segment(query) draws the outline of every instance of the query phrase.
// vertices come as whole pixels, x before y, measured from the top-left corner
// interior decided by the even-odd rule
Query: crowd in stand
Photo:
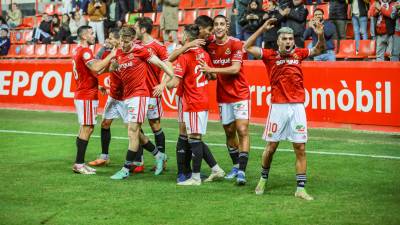
[[[279,21],[274,28],[257,39],[256,45],[261,47],[277,49],[276,41],[277,37],[276,31],[282,26],[288,26],[294,30],[295,42],[298,47],[311,47],[316,45],[317,38],[312,28],[315,22],[323,22],[327,48],[322,55],[313,59],[317,61],[336,61],[335,52],[339,48],[340,40],[346,39],[347,22],[351,19],[356,47],[356,54],[358,53],[360,40],[365,40],[369,38],[376,41],[376,61],[385,61],[385,52],[389,55],[391,61],[398,61],[400,48],[400,0],[329,0],[329,13],[318,7],[314,7],[313,12],[309,12],[305,5],[314,3],[310,0],[272,0],[268,1],[256,0],[234,0],[232,11],[232,25],[234,36],[244,41],[251,35],[269,18],[275,18]],[[161,27],[164,40],[169,40],[169,36],[176,45],[180,42],[177,37],[178,23],[178,10],[179,0],[62,0],[64,15],[53,15],[43,14],[41,23],[33,30],[32,43],[75,43],[76,41],[78,27],[87,24],[94,29],[98,43],[103,44],[106,37],[111,29],[121,27],[126,21],[126,14],[130,12],[147,12],[162,11]],[[2,32],[0,38],[0,54],[4,54],[10,45],[6,40],[10,29],[17,27],[21,24],[23,15],[17,4],[13,3],[5,16],[0,17],[0,28]],[[307,39],[312,39],[310,46],[304,46]],[[316,0],[315,4],[326,4],[320,0]],[[370,23],[370,30],[368,35],[368,23]],[[310,20],[309,14],[313,15]]]

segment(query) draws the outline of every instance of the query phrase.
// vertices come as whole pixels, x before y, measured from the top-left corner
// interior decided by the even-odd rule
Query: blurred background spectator
[[[105,31],[106,37],[109,32],[110,29],[113,28],[118,27],[118,28],[122,27],[123,24],[125,19],[125,16],[128,11],[128,9],[125,1],[123,0],[108,0],[107,5],[107,18],[104,22]]]
[[[10,28],[14,28],[18,26],[22,23],[22,13],[20,9],[19,9],[17,4],[16,3],[12,3],[14,4],[11,4],[11,9],[7,11],[7,14],[6,19],[8,24]]]
[[[50,43],[52,38],[53,32],[53,20],[52,16],[45,13],[42,16],[42,20],[39,26],[39,27],[34,28],[33,33],[32,42],[35,43],[39,41],[43,42],[44,43]]]
[[[87,25],[87,21],[85,19],[80,13],[79,11],[75,11],[77,12],[73,12],[71,17],[69,25],[69,29],[71,34],[69,40],[68,38],[68,43],[75,43],[73,42],[77,40],[77,31],[80,26]]]
[[[141,0],[141,11],[142,13],[153,12],[155,11],[154,7],[156,2],[154,1],[156,0]]]
[[[370,7],[371,14],[375,19],[376,23],[375,27],[370,29],[375,29],[376,39],[376,61],[385,61],[385,52],[388,52],[390,56],[392,55],[393,43],[393,35],[395,32],[395,20],[391,18],[392,9],[395,3],[388,0],[380,0],[373,3],[375,4]]]
[[[287,26],[293,29],[294,33],[294,37],[296,46],[302,48],[304,47],[304,40],[303,35],[305,30],[307,15],[308,17],[308,11],[304,5],[302,0],[294,0],[290,3],[291,2],[283,2],[278,6],[280,7],[279,11],[283,18],[283,21],[282,26]]]
[[[178,8],[180,0],[158,0],[158,4],[162,4],[162,12],[160,24],[163,36],[164,43],[169,41],[169,36],[172,36],[172,39],[175,45],[175,46],[179,44],[178,37],[177,39],[178,21]]]
[[[54,41],[61,43],[64,42],[68,42],[71,35],[71,34],[69,26],[70,22],[70,18],[68,14],[63,14],[62,17],[60,25],[55,29],[55,34]]]
[[[336,30],[335,26],[332,22],[323,19],[324,13],[325,12],[321,9],[318,8],[314,10],[313,17],[310,21],[308,27],[304,33],[304,38],[305,40],[312,36],[312,46],[315,47],[318,41],[318,37],[316,33],[315,34],[316,24],[321,22],[324,26],[325,48],[325,50],[319,55],[314,57],[314,61],[336,61],[336,55],[335,51],[334,38],[335,30]]]
[[[8,51],[10,47],[11,42],[8,36],[8,29],[6,28],[0,28],[0,55],[3,56],[8,54]]]
[[[310,5],[313,4],[313,0],[306,0],[306,4]],[[316,4],[317,5],[322,3],[322,1],[321,0],[317,0],[314,4]]]
[[[395,20],[395,32],[393,36],[393,48],[391,61],[399,61],[400,49],[400,0],[397,0],[392,7],[391,18]]]
[[[262,25],[264,13],[260,4],[260,3],[255,0],[251,0],[249,3],[248,7],[245,12],[241,18],[239,22],[240,26],[242,26],[244,33],[244,40],[246,40]],[[262,36],[259,36],[256,41],[256,46],[261,47],[262,43]],[[249,59],[253,59],[252,55],[249,55]]]
[[[106,4],[101,0],[91,0],[88,7],[89,24],[88,25],[92,27],[95,34],[99,43],[103,44],[104,42],[105,37],[104,28],[104,19],[106,19],[106,15],[107,11],[106,8]]]
[[[0,29],[3,28],[4,28],[8,29],[9,27],[5,19],[1,16],[0,17]]]
[[[347,15],[348,5],[345,0],[331,0],[329,3],[329,19],[335,26],[336,30],[334,39],[338,40],[338,49],[339,47],[340,40],[345,40],[346,38],[346,33]]]
[[[268,3],[268,7],[263,17],[263,22],[271,18],[275,18],[278,20],[277,21],[274,27],[264,33],[264,48],[278,50],[277,39],[278,37],[277,32],[281,27],[281,23],[283,18],[281,14],[279,12],[278,3],[275,1],[269,1]]]
[[[365,1],[361,0],[348,0],[351,7],[352,21],[354,36],[354,37],[356,44],[356,54],[358,54],[359,48],[359,42],[361,38],[361,35],[363,40],[368,40],[367,27],[368,20],[367,15],[368,5]]]

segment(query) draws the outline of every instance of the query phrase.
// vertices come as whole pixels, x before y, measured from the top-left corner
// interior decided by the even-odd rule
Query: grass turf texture
[[[175,141],[178,134],[176,120],[163,120],[162,124],[167,140],[166,149],[169,157],[168,171],[157,177],[147,170],[154,164],[151,155],[145,151],[146,173],[134,175],[123,181],[113,181],[109,177],[121,168],[127,148],[127,139],[112,139],[110,150],[112,164],[107,167],[99,168],[96,176],[88,176],[73,174],[71,168],[76,153],[74,137],[8,133],[0,132],[0,224],[148,224],[335,224],[400,224],[400,160],[331,155],[308,154],[308,176],[307,191],[317,199],[311,203],[293,197],[296,185],[294,165],[295,159],[294,153],[279,151],[275,154],[266,193],[259,197],[253,193],[260,174],[260,161],[262,150],[256,149],[251,150],[247,173],[248,185],[241,187],[235,186],[233,182],[225,181],[204,184],[199,187],[180,187],[176,185]],[[307,151],[346,152],[365,154],[400,156],[400,139],[398,135],[388,134],[357,132],[346,130],[310,129]],[[43,112],[0,110],[0,129],[67,134],[76,134],[78,130],[76,114]],[[209,122],[208,132],[205,138],[205,142],[224,144],[224,136],[222,128],[219,123]],[[226,148],[220,146],[210,146],[211,149],[222,168],[228,172],[232,166]],[[86,161],[93,160],[101,151],[99,138],[91,138],[86,155]],[[264,147],[265,143],[260,137],[263,130],[263,126],[250,126],[252,146]],[[112,126],[112,137],[126,137],[126,131],[121,121],[117,119]],[[290,143],[282,142],[279,149],[291,149]],[[204,162],[201,170],[208,175],[210,171]],[[94,135],[99,135],[100,127],[96,126]],[[150,133],[149,125],[145,125],[145,132]]]

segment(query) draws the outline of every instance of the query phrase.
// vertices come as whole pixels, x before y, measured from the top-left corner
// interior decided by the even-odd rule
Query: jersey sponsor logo
[[[226,55],[230,55],[231,53],[231,51],[228,47],[225,52]]]
[[[281,59],[283,60],[278,60],[276,61],[276,65],[278,65],[278,66],[287,63],[285,64],[293,65],[291,64],[299,65],[300,63],[300,61],[296,59]]]
[[[224,59],[220,58],[221,59],[217,59],[213,60],[213,64],[216,65],[222,65],[222,66],[226,64],[230,64],[231,63],[231,59],[229,58]]]
[[[83,55],[83,57],[85,60],[89,60],[91,58],[91,54],[89,52],[85,52]]]
[[[119,72],[123,69],[127,69],[125,68],[132,67],[133,66],[133,62],[126,62],[128,63],[119,64],[118,66],[118,70]]]

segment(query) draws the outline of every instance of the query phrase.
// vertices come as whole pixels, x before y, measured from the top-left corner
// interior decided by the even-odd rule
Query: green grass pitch
[[[75,136],[78,130],[76,115],[71,113],[60,113],[4,110],[0,111],[0,224],[8,225],[17,224],[69,224],[73,225],[128,224],[196,224],[219,225],[244,224],[248,225],[261,224],[400,224],[400,136],[394,134],[372,133],[333,129],[309,129],[310,140],[307,145],[308,173],[307,191],[317,200],[309,202],[294,198],[295,185],[294,153],[290,152],[291,146],[289,142],[282,142],[274,158],[266,193],[262,196],[255,196],[254,191],[260,172],[260,159],[265,142],[261,140],[263,126],[250,126],[252,148],[247,173],[248,184],[242,187],[235,186],[233,182],[225,181],[204,184],[198,187],[178,187],[175,182],[176,177],[175,144],[178,133],[176,120],[165,119],[161,122],[167,138],[168,170],[160,176],[154,176],[148,169],[154,163],[151,155],[145,151],[146,172],[121,181],[113,181],[109,177],[121,168],[127,148],[126,130],[120,120],[115,121],[112,127],[112,137],[124,137],[112,139],[110,150],[112,163],[107,167],[99,168],[96,176],[86,176],[74,174],[71,169],[75,154]],[[226,171],[230,170],[231,162],[224,144],[225,140],[222,127],[216,122],[209,122],[208,132],[205,138],[221,167]],[[88,147],[86,161],[94,159],[100,152],[99,126],[97,126]],[[210,171],[204,162],[201,170],[208,175]],[[372,155],[385,156],[394,156],[391,158],[373,158]],[[145,132],[150,134],[150,129],[146,123]],[[361,155],[345,155],[341,153],[353,153]]]

